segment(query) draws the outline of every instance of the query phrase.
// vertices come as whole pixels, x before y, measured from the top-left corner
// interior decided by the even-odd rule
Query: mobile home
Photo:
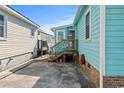
[[[54,44],[54,36],[44,32],[43,30],[39,29],[38,32],[38,53],[39,57],[41,55],[47,54],[50,50],[50,49]]]
[[[54,32],[55,38],[55,44],[53,50],[55,51],[53,57],[58,58],[54,55],[57,53],[55,52],[60,53],[65,50],[66,45],[68,46],[70,45],[74,45],[68,41],[68,44],[66,44],[64,40],[64,44],[62,40],[64,39],[69,40],[70,35],[74,40],[74,37],[77,41],[76,45],[77,47],[79,63],[80,63],[82,67],[85,72],[89,77],[96,87],[124,87],[124,6],[122,5],[101,5],[103,6],[96,5],[90,6],[92,5],[82,5],[84,6],[79,6],[77,13],[74,20],[73,25],[71,25],[75,34],[75,36],[71,35],[73,34],[68,34],[69,30],[68,31],[69,25],[57,27],[50,29]]]
[[[16,66],[23,63],[24,62],[30,60],[36,54],[34,48],[35,50],[37,39],[37,30],[39,27],[40,26],[33,22],[29,19],[16,11],[11,8],[7,6],[0,6],[0,71]]]
[[[72,35],[73,39],[76,39],[75,29],[74,29],[72,24],[68,25],[67,25],[55,27],[51,28],[51,29],[53,32],[55,36],[55,44],[65,39],[66,40],[68,40],[70,35]]]
[[[108,5],[96,6],[98,5],[91,6],[85,5],[83,6],[79,6],[74,22],[74,27],[76,28],[78,40],[78,50],[80,57],[80,59],[84,58],[82,55],[86,56],[85,57],[86,62],[83,62],[82,66],[94,84],[98,87],[124,87],[124,6],[118,5]]]
[[[77,53],[76,54],[78,46],[77,45],[77,35],[75,31],[75,29],[72,24],[69,25],[67,25],[55,27],[51,28],[52,32],[53,31],[55,38],[55,44],[52,48],[52,54],[53,54],[51,59],[54,61],[58,61],[60,60],[65,61],[65,59],[71,57],[71,59],[73,59],[72,61],[75,61],[74,58],[73,58]]]

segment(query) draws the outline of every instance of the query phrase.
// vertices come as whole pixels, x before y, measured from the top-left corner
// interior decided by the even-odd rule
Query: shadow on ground
[[[78,66],[76,68],[76,72],[80,82],[81,86],[81,88],[95,88],[95,86],[86,75],[79,65],[75,65]]]

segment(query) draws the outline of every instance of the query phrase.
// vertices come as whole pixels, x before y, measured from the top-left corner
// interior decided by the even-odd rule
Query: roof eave
[[[53,32],[56,30],[54,29],[60,29],[66,27],[73,26],[73,24],[69,24],[67,25],[59,26],[51,28],[50,30]]]
[[[38,29],[40,32],[50,36],[54,36],[45,32],[41,29]]]
[[[74,19],[73,25],[75,25],[77,21],[78,17],[80,14],[81,10],[83,7],[83,5],[80,5],[78,8],[76,15]]]
[[[38,28],[41,27],[39,25],[33,22],[27,18],[23,16],[22,15],[15,11],[11,8],[7,6],[1,5],[0,4],[0,8],[6,11],[6,12],[11,14],[17,17],[18,18],[19,18],[24,21]]]

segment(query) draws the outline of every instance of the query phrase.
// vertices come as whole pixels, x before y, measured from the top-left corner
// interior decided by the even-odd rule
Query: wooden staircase
[[[77,40],[70,40],[72,41],[66,40],[61,40],[63,41],[59,42],[56,44],[51,48],[51,52],[48,54],[50,55],[49,60],[51,62],[56,62],[60,61],[64,62],[67,60],[65,60],[68,55],[69,57],[69,55],[73,57],[74,58],[77,54]]]

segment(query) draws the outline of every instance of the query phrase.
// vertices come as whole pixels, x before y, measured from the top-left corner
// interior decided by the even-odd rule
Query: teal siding
[[[91,11],[91,40],[89,41],[85,40],[85,36],[84,25],[84,12],[82,12],[82,14],[79,20],[78,21],[77,25],[76,25],[78,33],[78,40],[79,48],[78,46],[79,52],[79,54],[85,54],[86,60],[93,66],[98,70],[99,70],[99,35],[100,27],[99,23],[100,25],[100,19],[99,21],[100,17],[100,7],[98,6],[92,6]],[[88,7],[85,6],[86,8],[85,13],[88,8]]]
[[[122,75],[120,76],[124,75],[124,6],[119,6],[113,5],[115,6],[106,6],[106,24],[105,22],[106,26],[106,52],[105,50],[106,54],[106,58],[105,71],[106,73],[104,74],[109,75]]]

